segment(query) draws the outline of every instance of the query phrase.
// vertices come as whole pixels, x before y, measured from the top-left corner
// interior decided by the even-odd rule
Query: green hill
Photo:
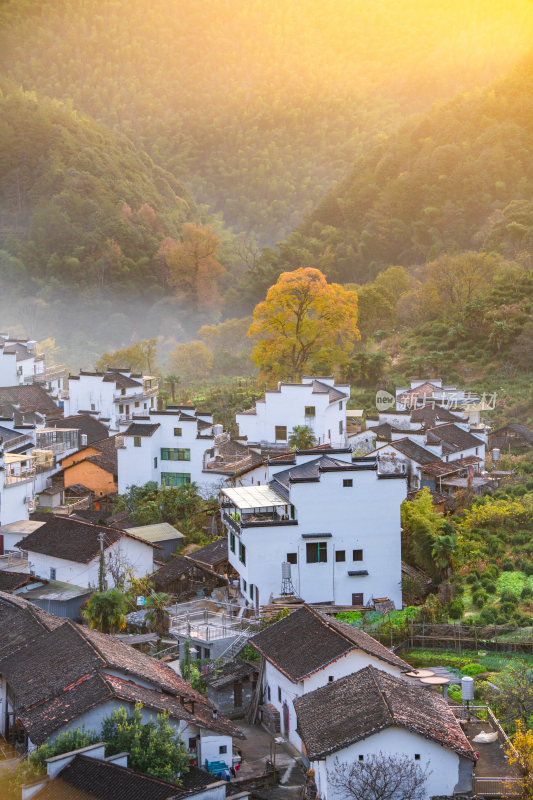
[[[334,182],[343,178],[377,131],[392,129],[402,117],[434,101],[489,82],[505,72],[528,49],[533,38],[533,5],[525,0],[446,0],[424,0],[423,7],[413,0],[274,0],[217,0],[169,2],[165,0],[5,0],[0,6],[0,71],[16,85],[49,97],[72,102],[75,108],[121,132],[186,185],[197,200],[207,204],[237,230],[255,234],[261,244],[270,244],[289,234],[315,206]]]
[[[359,157],[349,177],[330,192],[303,224],[277,250],[266,253],[254,275],[250,275],[251,301],[255,302],[283,269],[303,264],[321,268],[330,278],[343,282],[372,280],[379,271],[390,265],[420,265],[442,254],[466,250],[495,251],[509,258],[529,262],[533,239],[533,58],[529,58],[504,79],[483,90],[460,95],[450,101],[435,105],[429,112],[410,117],[394,134],[378,136],[371,150]]]
[[[149,297],[161,292],[154,270],[154,259],[161,240],[166,236],[179,236],[183,222],[192,218],[195,208],[190,196],[171,174],[158,167],[123,135],[111,133],[104,125],[81,115],[57,101],[38,101],[33,94],[6,90],[0,96],[0,227],[3,249],[0,264],[0,286],[6,293],[13,290],[45,292],[50,296],[55,290],[78,289],[122,290]]]

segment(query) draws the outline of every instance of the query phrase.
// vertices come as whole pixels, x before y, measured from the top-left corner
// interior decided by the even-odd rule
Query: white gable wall
[[[249,443],[286,443],[287,439],[276,439],[275,426],[285,426],[289,437],[294,427],[304,425],[311,428],[319,444],[328,442],[336,446],[344,446],[346,441],[346,406],[348,397],[330,404],[328,393],[313,393],[311,383],[307,384],[279,384],[279,391],[266,391],[264,400],[256,402],[256,414],[237,413],[236,418],[239,428],[239,438],[247,437]],[[315,407],[315,416],[305,416],[306,407]],[[349,396],[349,386],[337,387]]]
[[[461,759],[457,753],[433,741],[400,727],[391,727],[328,756],[323,760],[311,762],[311,768],[315,770],[315,778],[319,796],[325,800],[353,800],[348,792],[334,789],[329,783],[328,774],[336,773],[336,762],[358,763],[360,754],[364,757],[374,754],[382,753],[387,755],[406,754],[423,769],[427,766],[431,773],[427,778],[425,796],[426,800],[434,796],[452,796],[459,779],[459,766]],[[420,754],[420,760],[415,760],[415,754]]]
[[[325,666],[302,681],[294,683],[268,661],[265,661],[265,669],[263,687],[264,702],[268,702],[279,711],[281,732],[299,751],[303,753],[302,740],[296,731],[297,723],[297,718],[294,706],[294,699],[329,684],[331,677],[335,681],[369,666],[373,666],[397,677],[403,677],[400,668],[392,665],[360,650],[353,649],[347,654]],[[289,711],[289,730],[285,730],[283,708],[286,703]],[[271,700],[267,700],[269,687]],[[281,692],[281,701],[279,697],[279,688]]]

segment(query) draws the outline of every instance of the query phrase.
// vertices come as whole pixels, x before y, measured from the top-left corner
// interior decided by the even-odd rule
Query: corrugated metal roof
[[[262,485],[229,489],[225,489],[221,492],[232,501],[237,508],[242,509],[248,509],[281,506],[287,505],[287,500],[280,494],[269,486]]]
[[[149,542],[155,542],[172,540],[178,538],[184,538],[185,535],[168,523],[164,522],[162,523],[154,524],[137,527],[126,528],[125,531]]]

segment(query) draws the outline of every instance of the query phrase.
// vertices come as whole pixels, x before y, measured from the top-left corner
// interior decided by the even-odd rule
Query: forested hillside
[[[126,289],[134,295],[151,295],[161,285],[154,268],[154,259],[164,236],[179,236],[184,222],[191,219],[195,211],[194,204],[185,190],[170,173],[155,165],[145,153],[139,152],[122,134],[113,134],[102,125],[55,101],[38,101],[33,94],[14,91],[0,95],[0,221],[5,250],[0,257],[0,286],[6,291],[46,291],[49,297],[72,287],[80,289]]]
[[[523,0],[446,0],[425,0],[422,6],[409,0],[336,0],[326,3],[321,0],[210,0],[206,2],[155,0],[4,0],[0,8],[0,70],[11,82],[39,95],[73,102],[73,107],[124,133],[140,149],[184,183],[196,200],[223,214],[227,223],[268,245],[289,234],[336,180],[344,178],[354,159],[362,159],[376,132],[392,130],[401,116],[427,107],[430,102],[489,82],[507,70],[533,42],[533,6]]]
[[[509,76],[485,89],[459,95],[453,99],[436,105],[426,113],[412,116],[393,134],[379,136],[370,151],[359,157],[349,177],[330,192],[303,224],[278,249],[265,252],[256,270],[242,282],[242,292],[250,292],[250,302],[256,302],[282,271],[300,264],[320,267],[332,280],[364,282],[373,279],[380,270],[392,264],[419,265],[442,254],[469,249],[491,251],[529,263],[533,235],[533,56],[513,70]]]

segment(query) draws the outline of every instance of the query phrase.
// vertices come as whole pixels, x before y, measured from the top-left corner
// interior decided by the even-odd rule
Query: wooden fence
[[[363,629],[383,644],[400,652],[405,649],[411,648],[432,649],[450,649],[460,653],[464,650],[533,654],[533,635],[531,631],[525,639],[523,629],[497,626],[475,626],[460,624],[440,624],[410,623],[406,628],[395,630],[387,626],[375,627],[364,625]]]

